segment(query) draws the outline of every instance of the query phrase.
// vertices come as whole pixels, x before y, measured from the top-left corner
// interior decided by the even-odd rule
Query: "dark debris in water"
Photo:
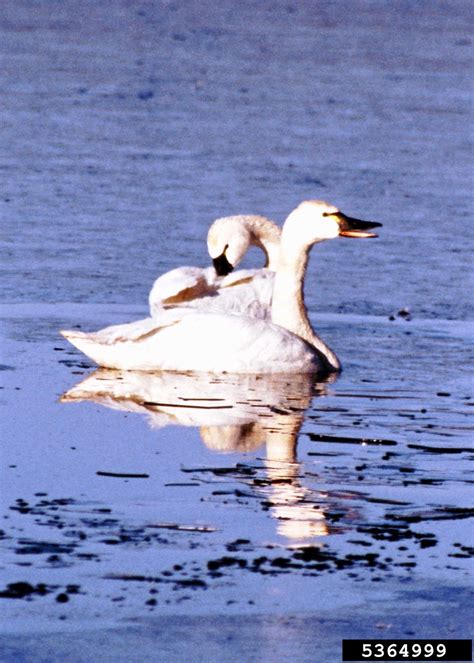
[[[257,547],[248,540],[243,540],[240,544],[236,541],[227,545],[228,550],[238,551],[238,546],[243,546],[246,554],[229,554],[209,559],[204,564],[184,563],[153,576],[137,574],[107,574],[105,579],[137,583],[156,584],[171,584],[175,590],[188,588],[197,589],[206,589],[211,587],[213,581],[223,578],[231,578],[235,572],[255,573],[262,575],[276,575],[294,573],[312,576],[325,573],[350,572],[352,577],[356,577],[360,574],[377,572],[390,575],[395,567],[409,571],[416,567],[417,563],[409,553],[404,558],[399,551],[396,560],[380,552],[349,552],[341,554],[325,546],[304,546],[299,548],[277,549],[275,553],[255,554]],[[419,547],[429,547],[432,542],[429,535],[423,535],[422,542],[431,542]],[[366,547],[373,545],[368,541],[353,542]],[[274,546],[265,546],[270,551]],[[384,579],[382,574],[377,580]]]
[[[48,585],[44,583],[39,583],[35,585],[25,581],[17,581],[19,582],[9,583],[6,588],[0,591],[0,598],[13,599],[30,599],[35,596],[44,597],[58,590],[59,585]],[[80,593],[80,586],[75,584],[65,586],[64,590],[55,598],[59,602],[65,602],[69,601],[69,597]]]
[[[131,479],[129,478],[138,479],[146,479],[150,477],[150,475],[146,473],[133,473],[119,472],[101,471],[97,471],[96,474],[98,476],[113,478],[122,478]]]
[[[219,476],[231,475],[232,476],[255,476],[261,468],[259,467],[254,467],[244,464],[238,463],[234,466],[224,467],[212,467],[190,468],[181,468],[181,471],[185,473],[210,473]]]
[[[313,441],[320,442],[325,442],[345,444],[370,445],[371,446],[394,446],[398,444],[397,442],[393,440],[372,438],[365,438],[341,436],[337,436],[315,433],[309,432],[305,434]]]
[[[70,498],[62,498],[51,500],[41,500],[32,506],[25,500],[19,497],[14,504],[10,508],[10,510],[18,512],[22,514],[31,514],[35,515],[43,513],[45,509],[49,511],[56,511],[60,508],[74,503],[74,500]],[[38,496],[42,496],[39,493]]]
[[[41,583],[36,585],[31,585],[29,582],[17,582],[8,584],[6,588],[0,592],[0,598],[21,599],[35,595],[44,596],[50,593],[54,588],[49,587],[46,585]]]
[[[413,540],[419,543],[421,547],[430,547],[425,545],[422,546],[421,542],[426,541],[434,541],[432,545],[436,545],[436,538],[434,534],[430,533],[421,533],[414,531],[404,524],[398,525],[386,524],[380,525],[361,525],[357,527],[357,531],[362,534],[369,535],[372,539],[376,541],[397,542],[409,540]]]
[[[196,526],[183,525],[172,523],[160,523],[158,524],[154,523],[147,526],[154,529],[165,529],[175,531],[189,532],[210,533],[215,531],[215,528],[210,527],[206,526],[194,525]]]
[[[474,453],[474,451],[472,448],[464,447],[444,447],[432,446],[417,444],[407,444],[408,448],[421,451],[432,454],[447,454]]]
[[[92,363],[78,359],[63,359],[58,361],[58,363],[62,364],[69,368],[76,368],[86,370],[90,369],[94,366]]]
[[[454,543],[452,546],[456,548],[456,552],[450,554],[449,556],[451,557],[469,559],[474,557],[474,547],[465,545],[458,543]]]
[[[407,523],[416,523],[437,520],[454,520],[465,519],[474,517],[474,508],[450,507],[445,507],[432,511],[407,515],[403,514],[388,514],[387,517],[392,520]]]
[[[238,573],[253,573],[264,575],[296,574],[306,576],[343,573],[358,582],[367,581],[380,582],[399,573],[408,580],[413,569],[423,564],[423,557],[436,555],[439,534],[415,528],[429,521],[451,521],[472,517],[474,510],[460,507],[439,507],[428,510],[418,509],[409,500],[393,499],[402,495],[373,495],[371,491],[358,491],[341,488],[330,490],[325,483],[323,493],[306,485],[311,473],[304,473],[290,463],[292,474],[269,475],[264,463],[257,460],[251,464],[239,463],[230,466],[183,468],[184,473],[196,475],[197,485],[209,484],[208,499],[222,499],[222,503],[257,504],[266,513],[280,505],[286,507],[285,489],[296,498],[294,505],[302,506],[305,514],[312,509],[325,521],[329,533],[343,536],[318,537],[318,542],[298,547],[256,543],[245,537],[215,544],[215,528],[203,525],[160,522],[128,523],[110,507],[94,503],[80,502],[69,498],[51,499],[43,492],[30,501],[18,497],[10,509],[18,514],[18,520],[33,518],[36,527],[47,527],[55,536],[34,538],[3,533],[5,544],[24,560],[24,564],[50,569],[100,562],[126,547],[170,548],[188,551],[186,561],[179,560],[169,569],[160,569],[157,555],[157,568],[151,575],[133,574],[106,574],[102,578],[149,585],[158,593],[157,585],[162,584],[172,590],[172,601],[186,600],[188,590],[206,590],[221,582],[238,582]],[[4,598],[28,598],[55,593],[56,603],[68,604],[74,590],[51,585],[22,583],[9,584],[0,594]],[[310,434],[312,440],[391,447],[397,444],[394,440],[318,435]],[[461,569],[461,560],[473,556],[473,549],[457,543],[449,553],[452,569]],[[200,547],[199,561],[189,561],[189,553]],[[357,472],[366,473],[374,464],[357,464]],[[212,484],[230,483],[226,489],[212,490]],[[146,604],[152,609],[158,599],[147,597]],[[385,505],[386,509],[373,518],[377,505]],[[365,521],[365,510],[371,511],[373,520]],[[404,464],[393,468],[409,472],[410,468]],[[276,523],[287,519],[273,512]],[[389,452],[382,449],[379,454],[402,455]],[[123,600],[116,596],[109,600]]]
[[[152,576],[148,576],[137,574],[109,574],[105,576],[105,579],[114,580],[119,580],[128,582],[149,583],[156,584],[163,583],[173,584],[175,589],[182,588],[188,588],[195,589],[200,588],[204,589],[207,588],[207,584],[203,579],[198,577],[180,578],[173,578],[173,571],[165,571],[160,575]]]
[[[246,546],[247,556],[237,555],[226,555],[207,560],[206,568],[200,571],[199,577],[204,577],[207,573],[208,585],[212,580],[231,575],[236,572],[249,572],[264,575],[275,575],[293,573],[300,573],[306,576],[316,576],[325,573],[346,572],[350,573],[352,577],[363,576],[365,572],[372,573],[376,571],[380,574],[377,580],[382,580],[384,576],[390,576],[396,567],[410,571],[418,565],[412,554],[407,553],[404,558],[398,550],[396,559],[381,552],[349,552],[342,554],[325,546],[314,545],[288,549],[278,549],[276,554],[264,554],[252,555],[255,551],[255,546]],[[436,540],[429,534],[420,536],[420,548],[427,548],[436,545]],[[372,545],[369,541],[361,540],[352,543],[361,546],[368,547]],[[163,582],[163,578],[138,578],[144,580],[156,582]],[[185,564],[180,570],[185,570]],[[126,579],[122,575],[119,579]]]
[[[174,523],[148,523],[143,525],[129,526],[118,517],[112,517],[112,509],[76,502],[71,499],[61,499],[51,500],[41,499],[31,504],[20,497],[11,508],[26,517],[33,517],[36,527],[46,527],[62,539],[53,541],[30,537],[15,537],[2,531],[2,536],[14,553],[26,559],[29,565],[37,562],[28,560],[30,556],[41,557],[41,561],[50,567],[71,566],[82,561],[101,561],[101,550],[90,551],[90,545],[142,547],[143,545],[152,546],[170,545],[170,538],[163,536],[162,531],[167,530],[171,536],[182,535],[208,534],[216,531],[211,526]],[[190,539],[188,545],[192,549],[199,545],[195,540]]]
[[[31,555],[54,554],[71,554],[74,550],[77,544],[68,544],[44,541],[36,541],[28,539],[26,540],[20,539],[18,542],[19,547],[15,551],[16,554],[21,555]]]

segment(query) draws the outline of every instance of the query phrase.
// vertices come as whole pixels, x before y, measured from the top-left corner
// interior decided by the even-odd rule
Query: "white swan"
[[[61,332],[70,342],[101,366],[130,370],[256,373],[314,373],[320,371],[338,371],[341,367],[336,355],[314,332],[307,317],[303,296],[303,283],[310,247],[315,243],[341,235],[349,237],[375,237],[371,229],[382,224],[362,221],[345,216],[335,207],[321,201],[304,201],[289,215],[282,229],[279,259],[274,285],[271,322],[231,313],[200,312],[189,309],[173,309],[164,313],[159,320],[148,319],[125,325],[113,326],[91,334],[74,331]]]
[[[165,309],[178,306],[192,307],[201,310],[225,311],[230,310],[263,317],[269,310],[273,285],[272,273],[276,270],[281,230],[274,222],[262,216],[252,215],[236,215],[217,219],[210,227],[207,239],[208,250],[213,262],[214,267],[205,268],[191,267],[179,267],[168,272],[156,279],[149,295],[150,314],[154,317],[159,317]],[[253,270],[240,270],[231,274],[251,245],[261,248],[266,257],[265,269]],[[254,304],[262,300],[264,315]]]

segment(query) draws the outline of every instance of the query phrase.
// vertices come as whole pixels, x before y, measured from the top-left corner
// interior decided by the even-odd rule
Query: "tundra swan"
[[[172,270],[157,278],[153,285],[149,297],[150,314],[154,317],[160,316],[165,309],[177,306],[193,307],[202,310],[230,310],[259,315],[259,311],[254,302],[262,301],[265,314],[269,311],[273,284],[272,277],[277,265],[281,230],[274,222],[262,216],[252,215],[235,215],[220,218],[213,222],[208,232],[207,243],[209,253],[213,261],[213,267],[206,268],[190,267],[180,267]],[[263,249],[266,260],[265,269],[253,270],[241,270],[231,273],[241,260],[251,244]]]
[[[320,371],[333,372],[341,369],[339,359],[312,328],[304,305],[303,286],[309,251],[313,244],[340,236],[355,237],[375,237],[372,229],[382,224],[347,217],[337,208],[324,202],[309,200],[302,203],[290,213],[282,229],[279,258],[273,293],[271,322],[239,314],[195,311],[191,309],[170,309],[158,320],[148,319],[129,324],[109,327],[94,333],[63,331],[65,338],[101,366],[128,370],[257,373],[316,373]]]

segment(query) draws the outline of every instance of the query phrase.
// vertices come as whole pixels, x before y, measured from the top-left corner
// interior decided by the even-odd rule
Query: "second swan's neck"
[[[275,277],[272,305],[272,322],[287,329],[307,342],[314,347],[323,361],[327,370],[338,371],[342,368],[336,355],[314,331],[308,318],[304,301],[303,285],[308,259],[309,248],[289,251],[282,246],[280,252],[278,267]]]
[[[266,258],[266,262],[265,266],[271,271],[276,271],[279,257],[281,229],[272,221],[264,217],[258,216],[248,217],[247,226],[252,236],[253,243],[264,251]]]

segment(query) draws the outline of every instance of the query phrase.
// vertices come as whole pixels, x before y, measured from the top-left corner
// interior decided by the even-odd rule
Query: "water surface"
[[[4,660],[64,660],[65,647],[74,661],[91,660],[83,635],[103,660],[129,660],[139,646],[144,660],[153,660],[158,646],[170,661],[195,655],[207,660],[253,660],[339,661],[342,637],[469,637],[471,450],[472,382],[469,371],[471,324],[469,276],[472,206],[468,127],[472,46],[467,3],[335,2],[315,7],[313,3],[221,3],[206,11],[201,3],[115,2],[106,8],[86,0],[76,3],[6,2],[0,22],[2,108],[2,274],[0,402],[2,409],[2,580],[0,598]],[[145,316],[148,290],[157,275],[179,264],[206,265],[205,234],[211,219],[226,214],[259,212],[280,221],[304,198],[325,198],[352,215],[383,222],[379,240],[360,242],[340,239],[314,248],[306,284],[306,298],[312,322],[342,360],[345,369],[337,381],[313,384],[307,380],[174,376],[148,377],[94,372],[95,367],[57,335],[61,327],[92,329]],[[245,264],[261,264],[255,250]]]

